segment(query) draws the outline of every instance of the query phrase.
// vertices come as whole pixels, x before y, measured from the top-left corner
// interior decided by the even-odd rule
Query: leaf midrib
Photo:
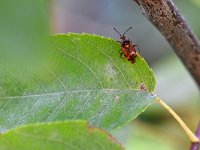
[[[36,97],[47,96],[51,95],[55,95],[64,94],[68,92],[71,93],[86,92],[91,92],[96,91],[100,90],[98,91],[104,90],[108,92],[123,92],[132,91],[130,90],[135,91],[141,91],[138,89],[114,89],[106,88],[108,89],[103,88],[105,89],[89,89],[85,90],[87,89],[81,90],[70,90],[58,92],[45,93],[39,94],[24,95],[18,96],[10,96],[0,97],[0,100],[11,99],[23,98]]]

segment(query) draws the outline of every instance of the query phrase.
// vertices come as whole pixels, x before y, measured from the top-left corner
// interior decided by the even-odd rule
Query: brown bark
[[[187,24],[185,20],[171,0],[133,0],[139,5],[143,12],[143,13],[150,21],[163,35],[168,41],[182,61],[195,80],[198,86],[200,87],[200,43],[196,36],[195,35],[191,30]]]

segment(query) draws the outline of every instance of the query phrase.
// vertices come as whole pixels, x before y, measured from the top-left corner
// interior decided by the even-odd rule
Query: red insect
[[[118,41],[121,45],[120,57],[121,57],[123,53],[124,55],[127,59],[129,61],[132,63],[136,63],[135,62],[137,56],[137,53],[135,47],[137,47],[137,45],[135,45],[128,39],[126,39],[125,34],[126,32],[132,28],[132,27],[129,28],[121,35],[117,29],[113,27],[113,28],[120,36],[121,41]]]

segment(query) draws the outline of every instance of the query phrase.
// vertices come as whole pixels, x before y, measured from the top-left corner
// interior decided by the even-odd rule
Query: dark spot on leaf
[[[147,90],[145,84],[143,83],[141,84],[140,85],[140,90],[144,92]]]

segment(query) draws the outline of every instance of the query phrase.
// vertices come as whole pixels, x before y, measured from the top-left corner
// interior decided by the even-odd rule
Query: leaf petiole
[[[195,135],[188,127],[178,115],[165,103],[158,97],[157,98],[157,102],[171,114],[177,121],[186,133],[187,134],[189,138],[192,143],[198,143],[200,142],[199,140]]]

